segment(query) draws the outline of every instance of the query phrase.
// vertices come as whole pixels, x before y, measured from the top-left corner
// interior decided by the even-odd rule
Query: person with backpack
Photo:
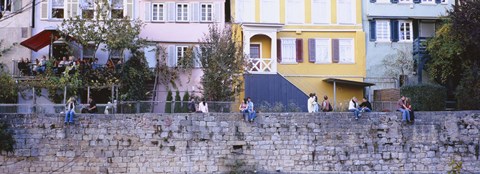
[[[328,96],[326,95],[325,94],[324,99],[321,106],[321,110],[324,112],[329,112],[333,111],[333,108],[330,103],[328,99]]]
[[[74,97],[70,97],[68,101],[67,102],[66,106],[65,121],[64,123],[67,124],[69,123],[72,124],[74,123],[74,119],[73,118],[75,114],[75,108],[76,102]]]

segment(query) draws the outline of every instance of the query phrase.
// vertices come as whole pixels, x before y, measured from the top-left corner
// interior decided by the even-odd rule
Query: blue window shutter
[[[440,4],[441,2],[441,0],[436,0],[436,2],[435,0],[436,4]]]
[[[370,41],[376,41],[376,22],[375,20],[371,20],[370,22],[369,20],[369,24],[370,30],[369,29],[370,35]]]
[[[339,40],[337,39],[332,39],[332,63],[338,63],[339,61]]]
[[[375,0],[370,0],[371,3],[375,3],[377,1]]]
[[[281,48],[282,48],[281,39],[277,39],[277,62],[280,63],[281,63],[282,59]]]
[[[392,4],[393,3],[395,4],[398,3],[398,0],[390,0]]]
[[[421,0],[413,0],[413,2],[417,4],[421,3]]]
[[[399,24],[398,20],[390,20],[390,25],[391,29],[390,27],[391,33],[391,41],[394,42],[398,42],[399,38]]]
[[[315,47],[315,39],[308,39],[308,45],[309,61],[311,63],[315,63],[316,58],[315,56],[316,52]]]

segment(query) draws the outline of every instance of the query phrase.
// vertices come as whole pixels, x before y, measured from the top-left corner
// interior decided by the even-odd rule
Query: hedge
[[[423,84],[419,85],[411,85],[400,87],[400,94],[411,99],[411,103],[413,110],[426,111],[434,111],[445,110],[445,103],[447,95],[446,88],[442,86],[433,84]]]

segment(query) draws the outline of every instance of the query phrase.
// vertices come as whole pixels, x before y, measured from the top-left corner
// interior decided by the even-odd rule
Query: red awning
[[[51,29],[46,29],[24,41],[19,44],[37,52],[39,50],[50,44],[54,41],[58,39],[59,33],[57,30]],[[53,36],[53,41],[52,39]]]

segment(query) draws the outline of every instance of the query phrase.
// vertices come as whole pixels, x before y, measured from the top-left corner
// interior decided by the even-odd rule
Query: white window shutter
[[[48,19],[49,15],[49,8],[48,1],[44,0],[46,1],[40,3],[41,10],[41,14],[40,19],[44,20]]]
[[[200,50],[199,46],[195,46],[193,47],[194,61],[194,67],[198,68],[201,67],[200,53],[199,49]]]
[[[235,22],[239,22],[237,23],[243,22],[243,13],[241,13],[243,10],[244,2],[238,1],[238,0],[234,2],[236,3],[235,6],[236,8],[234,9],[236,9],[234,17]]]
[[[170,22],[175,22],[176,18],[176,13],[175,2],[167,2],[167,21]]]
[[[150,22],[151,18],[151,12],[152,14],[151,9],[151,2],[145,2],[144,17],[144,22]]]
[[[168,55],[167,62],[166,62],[168,67],[175,67],[176,65],[177,60],[177,56],[176,47],[173,45],[169,45],[168,48]]]
[[[70,10],[72,9],[70,9],[72,2],[72,0],[64,0],[64,12],[63,10],[64,14],[64,19],[66,19],[70,18]]]
[[[134,20],[132,19],[136,19],[135,18],[133,14],[134,10],[133,8],[134,8],[133,0],[124,0],[124,17],[129,17],[127,18]]]
[[[198,2],[191,2],[190,5],[190,17],[191,22],[199,22],[200,16],[200,3]]]
[[[255,22],[255,1],[253,0],[244,0],[243,5],[243,11],[240,11],[239,14],[243,14],[244,16],[242,17],[243,21],[241,22]]]
[[[222,21],[223,15],[222,11],[223,5],[224,4],[220,2],[216,2],[215,1],[213,9],[214,7],[214,11],[213,16],[215,22],[222,22],[223,20]]]
[[[305,8],[304,1],[302,0],[287,0],[286,9],[286,13],[287,23],[298,24],[303,24],[305,20],[305,12],[304,14]]]
[[[331,7],[330,0],[312,0],[312,23],[315,24],[327,24],[331,23]]]
[[[261,3],[261,17],[261,22],[270,23],[278,23],[279,21],[280,11],[279,13],[280,7],[280,2],[277,0],[262,0]]]

